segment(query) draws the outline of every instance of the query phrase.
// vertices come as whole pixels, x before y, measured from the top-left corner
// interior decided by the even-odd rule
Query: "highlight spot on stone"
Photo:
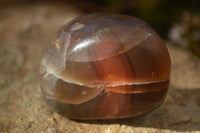
[[[81,23],[75,23],[75,25],[74,23],[70,29],[70,31],[74,31],[82,29],[84,26],[85,28],[85,25]]]
[[[61,45],[60,46],[60,41],[57,39],[56,38],[55,44],[57,49],[60,49]]]

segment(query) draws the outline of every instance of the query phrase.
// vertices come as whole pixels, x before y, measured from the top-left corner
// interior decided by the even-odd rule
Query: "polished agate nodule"
[[[40,73],[41,86],[44,96],[50,105],[52,109],[72,119],[112,119],[130,117],[140,115],[151,111],[158,107],[163,101],[166,95],[168,89],[170,72],[171,66],[169,53],[165,45],[156,32],[148,25],[144,22],[136,18],[129,16],[117,14],[104,14],[98,13],[80,17],[67,24],[59,30],[46,51],[42,59]]]

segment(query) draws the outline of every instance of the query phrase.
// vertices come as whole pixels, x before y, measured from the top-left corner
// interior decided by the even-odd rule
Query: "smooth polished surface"
[[[130,16],[114,14],[91,14],[89,15],[80,17],[72,21],[59,30],[43,57],[41,64],[40,76],[41,80],[41,87],[45,97],[53,109],[58,112],[65,115],[70,118],[75,119],[108,119],[121,118],[140,115],[151,111],[159,106],[163,101],[167,92],[171,67],[170,57],[165,45],[155,31],[142,21]]]

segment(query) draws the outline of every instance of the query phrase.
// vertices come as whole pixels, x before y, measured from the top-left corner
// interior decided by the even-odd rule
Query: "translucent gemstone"
[[[41,86],[45,98],[46,98],[52,109],[72,119],[112,119],[130,117],[140,115],[151,111],[158,107],[163,101],[166,95],[168,89],[171,66],[170,57],[166,46],[154,30],[144,22],[131,16],[115,14],[105,14],[97,13],[80,17],[63,26],[58,32],[50,44],[42,59],[40,72]]]

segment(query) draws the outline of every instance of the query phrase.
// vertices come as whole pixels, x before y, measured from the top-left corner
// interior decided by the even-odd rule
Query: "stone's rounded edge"
[[[156,109],[160,107],[164,101],[168,91],[168,88],[163,90],[165,92],[161,94],[163,95],[159,97],[162,98],[155,104],[150,108],[146,108],[146,109],[142,111],[144,112],[135,110],[132,111],[136,113],[128,114],[124,115],[114,114],[114,110],[113,112],[108,112],[112,114],[108,114],[105,109],[101,111],[103,111],[105,113],[103,117],[99,114],[94,115],[93,112],[87,111],[93,115],[82,115],[76,113],[84,112],[85,110],[86,109],[81,110],[81,109],[77,111],[77,109],[75,112],[73,104],[68,104],[68,105],[56,102],[53,100],[47,100],[47,102],[53,110],[57,112],[59,114],[68,118],[68,119],[75,120],[75,121],[78,120],[85,121],[98,120],[100,121],[109,120],[124,119],[134,117],[145,115],[149,113],[154,111]],[[84,103],[82,105],[80,104],[82,107],[83,108],[85,106]],[[71,107],[71,110],[68,110],[69,107]],[[86,104],[89,103],[88,101]],[[143,106],[141,105],[140,105],[141,107]],[[108,105],[107,108],[109,107]],[[158,93],[160,93],[159,91]],[[102,95],[101,93],[100,95]],[[105,95],[104,93],[103,95]],[[97,97],[96,99],[98,99]],[[76,104],[75,106],[77,106]],[[101,112],[100,110],[99,112]]]
[[[147,24],[143,21],[135,17],[121,14],[107,13],[94,13],[87,15],[83,15],[72,20],[66,24],[57,32],[56,36],[59,36],[63,34],[64,36],[59,39],[64,40],[63,44],[60,45],[68,45],[68,55],[66,55],[68,60],[86,62],[84,61],[100,60],[106,58],[108,57],[106,56],[113,56],[117,54],[122,54],[127,51],[134,47],[142,42],[142,37],[145,41],[150,35],[154,35],[155,30],[150,30],[149,25]],[[82,56],[80,52],[91,47],[96,47],[97,44],[93,43],[98,41],[100,45],[101,44],[102,44],[101,40],[108,41],[109,44],[111,40],[112,41],[115,41],[111,43],[120,43],[116,45],[128,44],[126,43],[132,44],[129,46],[125,46],[128,48],[123,48],[124,46],[121,47],[121,49],[114,51],[109,51],[104,54],[92,58],[88,56],[85,55],[88,55],[84,52]],[[126,39],[127,38],[130,39],[131,37],[126,37],[129,35],[125,33],[127,32],[131,32],[131,28],[136,28],[134,27],[139,27],[139,29],[135,29],[138,31],[143,29],[143,32],[138,32],[136,37],[132,36],[132,37],[133,38],[131,42],[125,42]],[[114,31],[116,31],[117,32],[112,32],[114,28],[120,27],[125,28],[130,31],[124,31],[119,29]],[[86,41],[73,41],[78,39],[79,38],[79,40],[88,40]],[[125,39],[121,40],[119,40],[119,38],[123,38],[124,37],[126,38]],[[126,36],[121,37],[121,35],[125,34]],[[88,36],[85,34],[92,34]],[[115,26],[110,26],[110,24]],[[92,38],[89,36],[94,36]],[[136,30],[132,29],[132,31]],[[135,34],[134,32],[131,34]],[[75,53],[79,52],[79,54]],[[78,35],[83,34],[80,36]],[[101,25],[103,26],[98,26]],[[54,44],[54,39],[53,42]]]

